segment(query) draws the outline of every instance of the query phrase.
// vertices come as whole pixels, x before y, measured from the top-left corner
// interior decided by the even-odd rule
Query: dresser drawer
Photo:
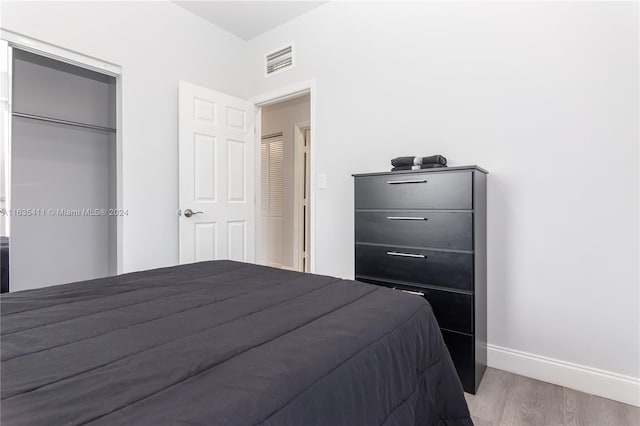
[[[425,297],[432,307],[435,316],[440,327],[451,330],[468,333],[473,333],[473,296],[466,294],[428,289],[419,290],[424,293]]]
[[[419,247],[469,250],[473,250],[473,218],[471,212],[442,212],[411,210],[388,210],[383,212],[377,211],[357,211],[355,215],[355,236],[356,242]]]
[[[355,252],[356,262],[356,275],[381,280],[396,280],[418,286],[425,284],[467,290],[473,290],[473,255],[469,253],[446,252],[434,250],[397,248],[392,246],[374,246],[362,244],[356,244]]]
[[[357,177],[355,181],[355,209],[472,209],[472,172],[468,171],[453,172],[409,173]]]

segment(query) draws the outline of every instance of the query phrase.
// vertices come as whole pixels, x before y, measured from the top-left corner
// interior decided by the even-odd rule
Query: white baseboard
[[[631,377],[607,371],[524,352],[494,345],[488,343],[488,366],[494,368],[584,392],[628,404],[640,407],[640,378]]]
[[[279,268],[282,269],[291,271],[300,272],[296,268],[292,266],[280,265]]]

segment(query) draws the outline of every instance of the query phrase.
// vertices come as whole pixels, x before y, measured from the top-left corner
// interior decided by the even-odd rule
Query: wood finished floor
[[[503,425],[507,426],[570,425],[611,426],[640,426],[640,408],[635,407],[555,385],[539,381],[492,368],[488,368],[476,395],[465,394],[466,398],[475,426]]]

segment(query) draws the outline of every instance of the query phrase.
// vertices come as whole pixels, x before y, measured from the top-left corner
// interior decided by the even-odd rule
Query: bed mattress
[[[472,425],[460,383],[430,307],[423,298],[370,284],[229,261],[213,261],[133,273],[119,276],[1,295],[1,420],[3,425],[97,424],[102,425],[186,424],[193,425]]]

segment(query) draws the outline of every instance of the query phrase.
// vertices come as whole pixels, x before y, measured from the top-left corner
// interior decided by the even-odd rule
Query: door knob
[[[190,209],[185,209],[184,212],[184,216],[188,218],[194,215],[195,214],[203,214],[203,212],[201,211],[194,212]]]

